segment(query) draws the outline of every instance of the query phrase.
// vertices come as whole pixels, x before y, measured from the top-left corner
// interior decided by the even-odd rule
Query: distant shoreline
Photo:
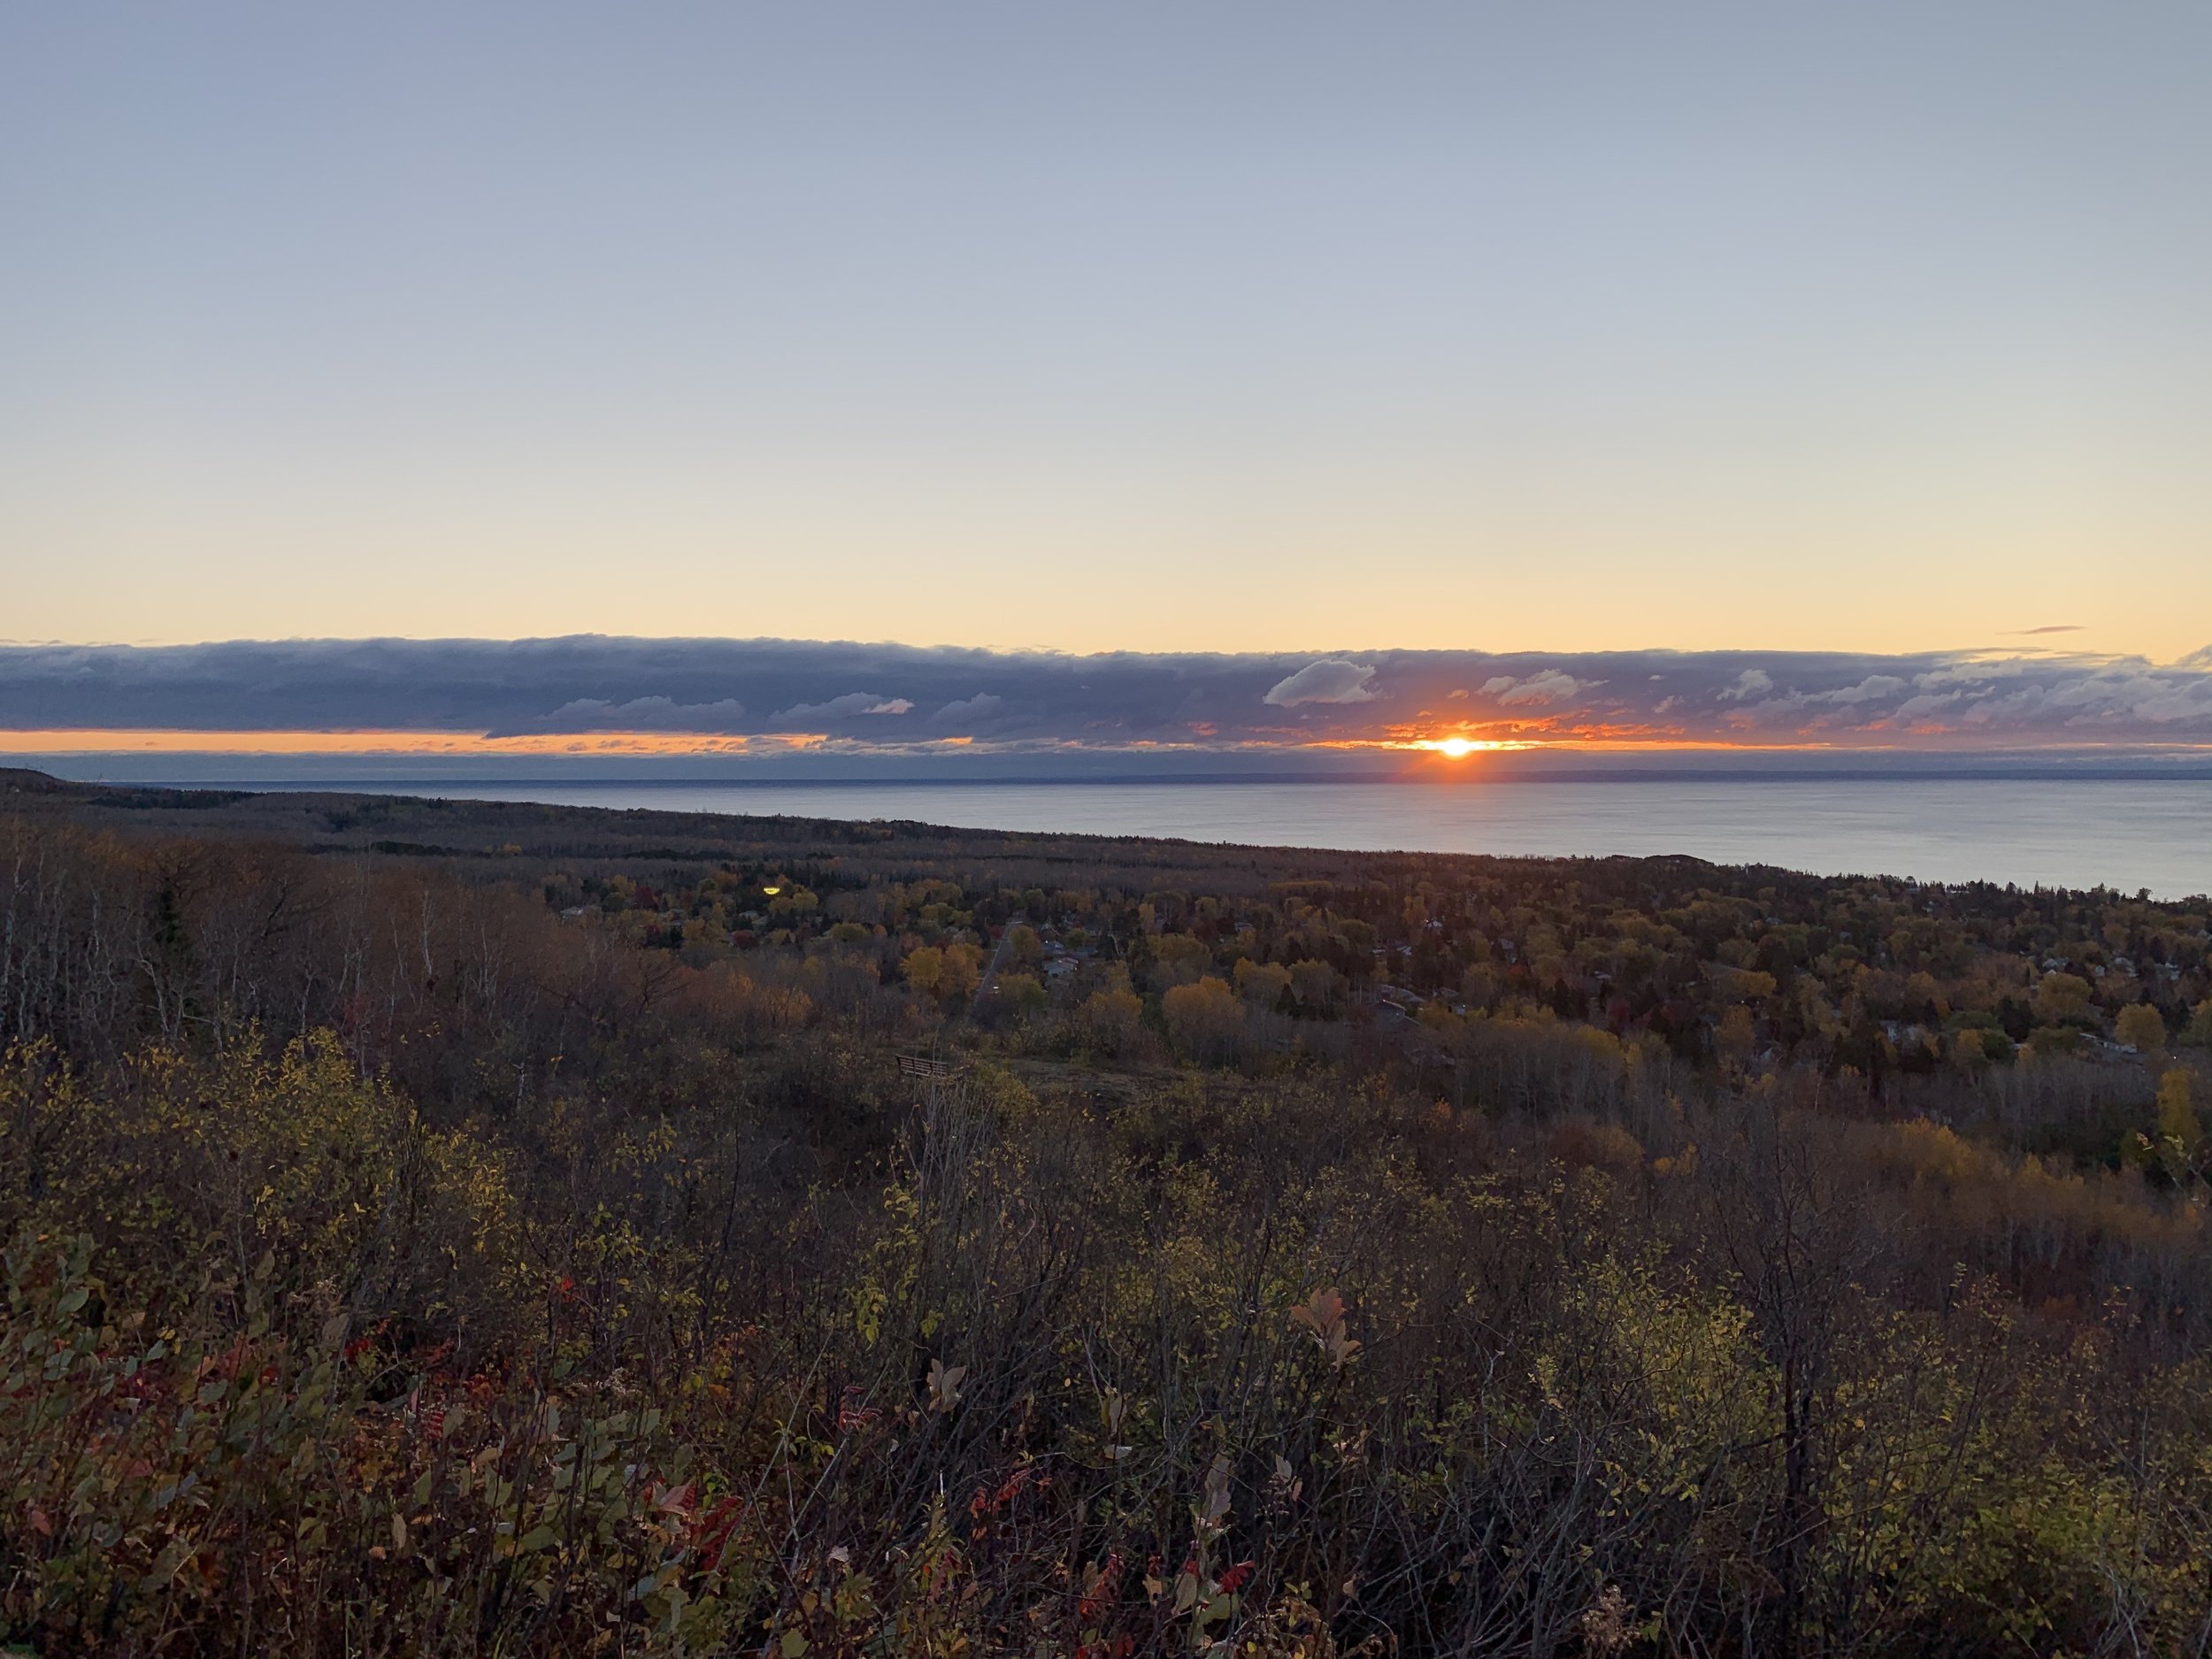
[[[1879,872],[1914,881],[2011,884],[2025,888],[2143,890],[2176,900],[2212,892],[2212,780],[2036,773],[2024,780],[1983,772],[1947,777],[1843,770],[1842,777],[1724,772],[1701,778],[1629,772],[1557,783],[1556,788],[1377,788],[1397,780],[1182,779],[907,781],[632,779],[549,783],[452,776],[407,781],[311,779],[171,785],[63,783],[50,773],[22,773],[27,794],[108,795],[125,817],[176,826],[197,811],[240,810],[322,845],[336,819],[374,821],[374,842],[499,850],[519,826],[573,816],[606,826],[641,813],[652,821],[733,825],[744,819],[941,826],[944,833],[1301,849],[1310,853],[1556,858],[1687,856],[1715,864],[1822,872]],[[422,835],[403,834],[394,826],[424,813]],[[2058,782],[2107,785],[2101,789],[2047,787]],[[457,826],[482,819],[473,840]],[[1672,787],[1618,789],[1619,781]]]

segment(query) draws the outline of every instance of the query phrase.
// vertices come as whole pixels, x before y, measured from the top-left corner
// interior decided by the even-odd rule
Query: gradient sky
[[[14,5],[0,12],[0,637],[86,641],[349,635],[772,634],[1072,649],[1336,651],[1378,647],[1583,651],[1654,647],[1916,652],[2027,643],[2015,630],[2071,624],[2067,645],[2171,663],[2212,639],[2212,6],[2192,4],[1475,5]]]

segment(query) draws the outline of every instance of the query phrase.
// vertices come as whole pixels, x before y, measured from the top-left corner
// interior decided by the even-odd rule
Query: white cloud
[[[1350,704],[1371,701],[1376,695],[1370,686],[1377,669],[1341,659],[1319,659],[1282,680],[1268,691],[1263,701],[1268,705],[1286,708],[1304,703]]]
[[[1732,685],[1719,692],[1719,701],[1739,701],[1759,695],[1772,689],[1775,682],[1766,671],[1755,668],[1743,671]]]
[[[931,718],[934,723],[958,723],[979,720],[991,715],[1002,707],[1003,700],[991,694],[982,693],[971,697],[949,703],[939,709]]]
[[[914,707],[910,700],[903,698],[884,699],[873,693],[854,692],[816,704],[800,704],[778,711],[772,718],[778,721],[850,718],[872,715],[903,715]]]
[[[1897,718],[1916,719],[1932,716],[1956,704],[1964,693],[1955,692],[1925,692],[1907,700],[1893,711]]]
[[[1907,688],[1909,681],[1895,675],[1877,674],[1869,676],[1856,685],[1809,695],[1806,702],[1847,705],[1855,705],[1884,698]]]
[[[1548,669],[1533,675],[1519,679],[1508,676],[1494,677],[1484,684],[1483,692],[1506,707],[1568,701],[1582,691],[1604,682],[1599,681],[1581,681],[1558,669]]]

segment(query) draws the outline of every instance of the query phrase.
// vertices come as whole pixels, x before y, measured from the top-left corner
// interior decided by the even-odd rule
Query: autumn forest
[[[0,1640],[35,1654],[1064,1655],[2204,1654],[2212,1650],[2212,920],[2206,902],[1718,867],[1688,859],[1545,860],[1342,853],[334,795],[111,789],[0,776],[0,1226],[8,1288],[0,1410]]]

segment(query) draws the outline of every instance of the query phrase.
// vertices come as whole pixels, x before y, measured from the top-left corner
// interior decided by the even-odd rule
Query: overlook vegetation
[[[0,799],[0,1225],[8,1290],[0,1411],[0,1639],[40,1654],[1079,1655],[2207,1654],[2212,1638],[2212,905],[1641,860],[1555,861],[1356,855],[461,803],[100,790],[12,773]]]

